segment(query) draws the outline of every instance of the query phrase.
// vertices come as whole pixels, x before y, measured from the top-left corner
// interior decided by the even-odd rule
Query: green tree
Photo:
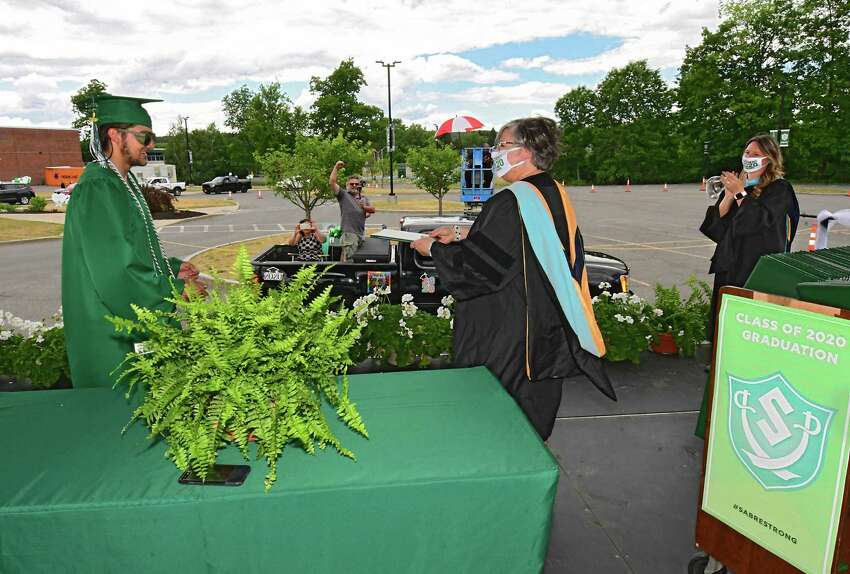
[[[335,137],[341,130],[346,137],[366,143],[375,150],[385,147],[384,129],[387,123],[380,124],[384,114],[379,108],[364,103],[358,100],[358,95],[362,87],[367,85],[362,72],[350,59],[343,61],[327,78],[313,76],[310,81],[310,92],[317,96],[311,108],[310,122],[313,132],[318,136],[328,138]]]
[[[409,149],[407,156],[407,162],[413,170],[415,184],[438,199],[438,214],[442,215],[443,196],[458,182],[460,158],[458,152],[451,147],[432,144],[424,147]]]
[[[335,196],[329,184],[329,175],[334,164],[340,160],[346,162],[343,171],[347,174],[359,174],[370,155],[369,149],[359,142],[346,140],[340,131],[333,139],[316,137],[298,136],[293,151],[282,149],[270,151],[264,154],[256,154],[256,159],[267,181],[277,195],[283,197],[304,211],[306,217],[310,218],[313,208],[335,200]]]
[[[87,163],[93,159],[89,151],[90,133],[91,129],[90,124],[90,119],[94,110],[94,97],[106,92],[107,86],[105,83],[97,79],[91,79],[87,85],[81,88],[71,97],[71,102],[74,115],[74,119],[72,123],[72,127],[80,130],[80,142],[83,159]]]
[[[191,130],[189,135],[193,158],[192,180],[197,183],[211,180],[215,177],[231,173],[244,177],[254,169],[254,162],[252,157],[245,158],[242,144],[237,135],[220,131],[214,123],[204,128]],[[165,148],[165,158],[168,163],[173,163],[176,167],[178,179],[188,181],[188,155],[186,151],[186,137],[182,117],[172,124],[167,136],[160,142]]]
[[[222,98],[222,108],[225,114],[225,125],[236,131],[247,149],[247,155],[253,156],[254,152],[263,154],[270,150],[282,147],[292,150],[297,135],[306,132],[309,116],[299,107],[293,105],[291,100],[277,81],[270,84],[261,84],[255,93],[244,85]]]
[[[673,178],[672,169],[676,164],[673,141],[674,133],[671,111],[673,102],[673,93],[663,80],[659,71],[650,69],[644,59],[611,70],[596,90],[593,143],[593,153],[596,177],[603,182],[623,182],[628,179],[634,182],[656,182]]]
[[[563,134],[561,155],[553,171],[557,177],[569,181],[575,173],[575,182],[578,183],[590,178],[592,174],[592,153],[593,129],[596,112],[596,95],[594,91],[584,86],[580,86],[563,95],[556,103],[555,108]]]

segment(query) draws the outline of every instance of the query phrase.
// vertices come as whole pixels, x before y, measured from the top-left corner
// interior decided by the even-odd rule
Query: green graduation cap
[[[153,99],[117,96],[104,93],[94,97],[95,107],[94,116],[90,119],[99,125],[121,124],[142,125],[151,128],[153,124],[148,113],[141,104],[164,101],[159,99]]]

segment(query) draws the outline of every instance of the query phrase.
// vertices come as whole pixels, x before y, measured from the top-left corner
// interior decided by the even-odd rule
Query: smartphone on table
[[[251,469],[249,465],[217,465],[213,466],[208,473],[205,481],[203,481],[188,468],[179,478],[178,482],[182,484],[195,485],[239,486],[243,484]]]

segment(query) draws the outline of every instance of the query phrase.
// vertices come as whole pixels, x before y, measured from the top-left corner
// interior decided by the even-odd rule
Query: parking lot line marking
[[[277,224],[277,228],[278,227],[280,231],[286,231],[282,224]]]
[[[595,235],[584,235],[584,237],[590,237],[600,239],[607,241],[612,241],[624,245],[624,246],[629,245],[636,247],[643,247],[647,249],[661,251],[701,259],[710,260],[709,257],[677,251],[667,248],[658,247],[643,243],[630,242],[608,237]]]
[[[233,224],[229,224],[229,231],[232,232],[234,231],[234,226]]]
[[[644,282],[635,278],[630,275],[629,278],[629,282],[634,282],[647,287],[651,287],[653,286],[648,283]]]
[[[209,226],[210,225],[204,225],[203,228],[203,232],[208,232]]]
[[[169,244],[183,247],[187,247],[197,249],[205,249],[209,247],[210,246],[202,246],[190,244],[181,243],[165,240],[161,240],[161,242],[165,244]]]
[[[258,224],[253,224],[253,231],[260,231],[260,230],[257,225]]]

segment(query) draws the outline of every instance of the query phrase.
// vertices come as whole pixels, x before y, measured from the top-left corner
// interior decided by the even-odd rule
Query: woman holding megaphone
[[[783,158],[777,141],[769,134],[760,134],[750,139],[743,150],[741,173],[723,172],[720,177],[724,191],[713,206],[709,207],[700,228],[701,232],[717,244],[708,272],[715,275],[711,312],[708,327],[708,340],[713,341],[715,316],[720,288],[725,285],[742,287],[762,255],[789,251],[796,232],[800,212],[798,202],[792,185],[784,179]]]

